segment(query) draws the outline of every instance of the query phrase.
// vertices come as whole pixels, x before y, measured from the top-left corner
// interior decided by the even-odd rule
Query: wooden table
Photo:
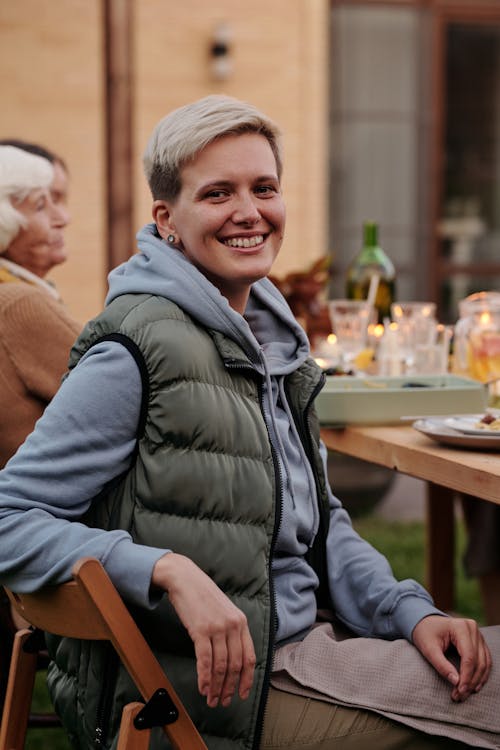
[[[481,498],[500,505],[500,456],[496,453],[459,449],[439,445],[409,426],[348,426],[341,429],[322,428],[322,437],[329,449],[387,467],[427,482],[427,541],[426,550],[427,586],[438,607],[444,610],[453,610],[454,598],[454,521],[453,508],[455,493],[462,493]]]

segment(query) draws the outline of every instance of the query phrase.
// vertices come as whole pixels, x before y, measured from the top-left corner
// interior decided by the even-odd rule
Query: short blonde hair
[[[6,250],[25,224],[25,220],[22,214],[13,207],[13,200],[22,201],[32,190],[48,188],[53,180],[53,167],[47,159],[12,146],[0,146],[0,254]]]
[[[250,132],[262,134],[268,141],[275,157],[278,176],[281,180],[282,161],[281,133],[277,125],[269,118],[252,105],[234,98],[222,95],[210,95],[172,111],[157,124],[151,135],[144,153],[143,160],[144,170],[154,199],[175,200],[181,189],[180,171],[182,166],[196,157],[198,153],[210,143],[224,136],[241,134]]]

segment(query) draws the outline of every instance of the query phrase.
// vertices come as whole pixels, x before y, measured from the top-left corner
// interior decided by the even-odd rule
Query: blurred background
[[[74,218],[68,230],[71,259],[53,274],[68,306],[81,322],[99,311],[104,297],[107,270],[133,253],[135,231],[150,218],[150,197],[142,174],[141,155],[151,128],[169,110],[208,93],[221,92],[251,101],[272,116],[283,128],[286,154],[284,188],[288,209],[288,225],[285,245],[275,268],[278,275],[305,268],[322,256],[333,257],[331,295],[342,295],[346,268],[360,246],[363,220],[379,222],[381,243],[396,265],[398,298],[436,300],[441,320],[457,320],[457,301],[473,291],[500,288],[500,0],[214,0],[21,0],[0,4],[0,83],[3,96],[0,120],[0,137],[18,137],[38,141],[62,154],[71,171],[70,209]]]
[[[21,138],[45,145],[65,158],[71,174],[70,205],[72,220],[67,231],[70,258],[52,274],[71,313],[82,323],[99,312],[104,301],[107,272],[135,251],[135,232],[150,219],[150,195],[142,173],[141,156],[152,127],[172,109],[210,93],[225,93],[255,103],[283,128],[285,153],[284,192],[288,210],[287,234],[273,273],[282,278],[300,272],[319,269],[311,290],[342,297],[348,265],[361,247],[363,222],[378,222],[380,243],[396,266],[397,298],[436,301],[440,320],[453,323],[458,317],[458,301],[474,291],[500,289],[500,0],[181,0],[5,0],[0,3],[0,138]],[[339,458],[334,467],[336,491],[345,502],[361,498],[363,504],[356,522],[361,533],[390,558],[397,576],[424,579],[424,484],[373,465],[360,470]],[[465,532],[460,522],[457,550],[457,611],[482,620],[483,611],[475,581],[466,580],[461,563]],[[68,748],[64,737],[50,738],[33,734],[29,750]],[[362,514],[385,495],[376,517]],[[42,708],[47,708],[47,697],[40,683]]]
[[[70,203],[73,219],[68,231],[71,259],[53,275],[70,309],[82,320],[98,312],[102,306],[107,269],[128,257],[134,248],[134,233],[151,218],[149,190],[142,173],[141,156],[152,128],[170,110],[210,93],[223,93],[251,101],[276,120],[284,130],[286,155],[284,184],[289,214],[287,240],[280,261],[282,269],[300,266],[328,250],[327,207],[328,147],[328,40],[329,6],[322,0],[213,0],[88,0],[23,0],[0,4],[0,85],[4,96],[0,119],[0,137],[17,136],[40,141],[64,155],[72,174]]]

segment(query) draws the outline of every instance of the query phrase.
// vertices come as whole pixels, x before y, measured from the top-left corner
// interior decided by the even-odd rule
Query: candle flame
[[[316,364],[322,369],[326,369],[328,367],[328,363],[325,359],[317,357],[315,360]]]
[[[374,337],[377,339],[383,338],[382,337],[384,333],[384,328],[383,324],[370,324],[368,327],[368,331],[369,335]]]

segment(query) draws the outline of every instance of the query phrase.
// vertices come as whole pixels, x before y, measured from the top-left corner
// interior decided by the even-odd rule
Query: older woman
[[[35,144],[14,141],[15,147],[0,141],[0,468],[4,465],[31,431],[47,404],[58,389],[62,375],[67,368],[69,350],[81,327],[70,318],[61,302],[56,289],[43,279],[52,267],[66,259],[64,230],[69,218],[66,206],[67,186],[67,171],[61,159]],[[14,629],[9,604],[0,589],[0,707],[3,701]]]
[[[44,279],[52,268],[66,260],[64,229],[69,218],[64,203],[55,203],[51,191],[62,192],[62,179],[48,160],[15,147],[0,145],[0,381],[0,466],[4,465],[30,432],[48,402],[57,390],[67,365],[69,350],[80,328],[70,317],[61,302],[57,290]]]
[[[0,580],[20,592],[67,580],[75,560],[87,554],[99,558],[134,613],[210,748],[441,748],[439,736],[478,740],[484,727],[494,734],[498,684],[488,680],[492,660],[484,638],[474,622],[443,616],[417,582],[395,580],[386,561],[354,532],[347,515],[326,484],[325,457],[313,404],[324,378],[309,354],[308,340],[278,290],[266,279],[283,240],[286,212],[281,191],[282,159],[278,127],[252,105],[214,95],[174,111],[156,126],[143,160],[153,196],[153,223],[138,233],[139,253],[112,273],[105,311],[85,328],[72,352],[70,373],[25,444],[0,475]],[[101,646],[53,638],[49,687],[71,737],[79,748],[112,747],[122,704],[135,696],[127,676]],[[357,637],[338,642],[330,623],[317,627],[318,606],[327,607]],[[448,657],[449,645],[455,645],[460,664]],[[158,736],[152,746],[167,747]]]
[[[62,218],[65,224],[69,223],[70,217],[68,209],[69,173],[67,165],[64,159],[56,153],[41,144],[14,138],[5,138],[0,140],[0,146],[13,146],[27,152],[41,157],[49,161],[53,168],[53,177],[50,186],[50,193],[53,203],[58,206],[62,214]]]

